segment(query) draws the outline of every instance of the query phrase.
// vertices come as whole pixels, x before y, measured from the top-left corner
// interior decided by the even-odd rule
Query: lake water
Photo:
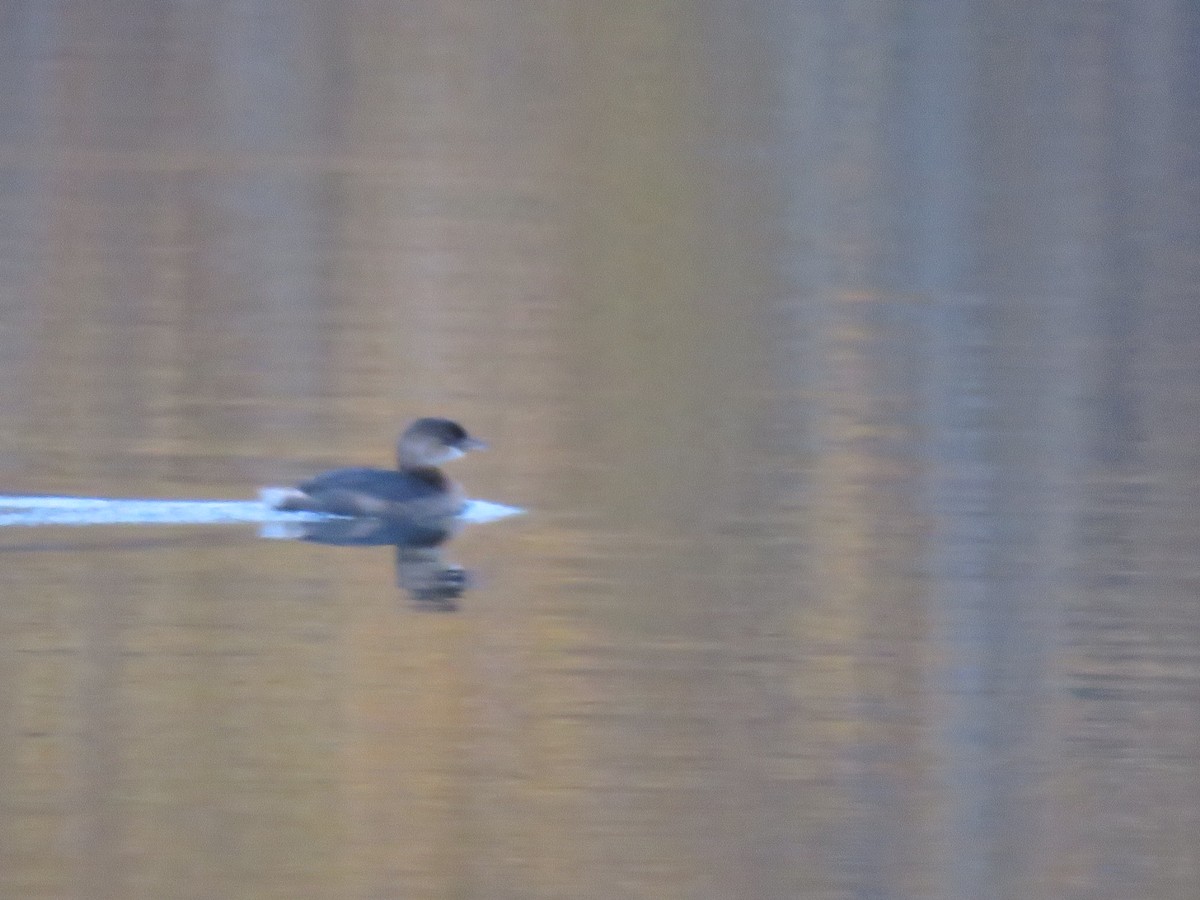
[[[472,496],[528,508],[526,516],[469,528],[445,552],[474,575],[456,613],[424,611],[398,589],[390,551],[260,539],[253,524],[0,528],[0,896],[18,898],[1085,898],[1191,900],[1200,880],[1200,10],[1195,4],[648,2],[181,2],[7,4],[0,34],[0,494],[240,500],[336,464],[387,464],[396,430],[416,414],[452,415],[492,446],[452,465]]]

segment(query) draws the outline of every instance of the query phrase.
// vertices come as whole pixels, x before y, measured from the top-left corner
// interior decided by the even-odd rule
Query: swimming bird
[[[439,469],[439,465],[486,446],[483,442],[473,437],[459,423],[443,418],[420,418],[408,425],[397,440],[397,465],[395,469],[353,467],[333,469],[319,474],[276,497],[273,504],[279,510],[312,511],[352,517],[368,517],[406,523],[417,534],[428,532],[421,544],[438,544],[453,532],[453,518],[461,512],[467,500],[462,489]]]

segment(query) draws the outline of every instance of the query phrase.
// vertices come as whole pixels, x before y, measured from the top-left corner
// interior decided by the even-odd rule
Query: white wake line
[[[318,513],[280,511],[260,501],[228,500],[98,498],[52,496],[0,495],[0,526],[20,527],[119,524],[204,524],[275,523],[324,521],[339,518]],[[458,518],[468,523],[484,523],[521,514],[524,509],[472,498]]]

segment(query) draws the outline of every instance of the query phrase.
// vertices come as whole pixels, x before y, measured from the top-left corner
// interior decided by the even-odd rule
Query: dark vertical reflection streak
[[[122,644],[128,605],[119,579],[99,578],[83,571],[92,599],[85,618],[79,624],[79,640],[83,649],[77,691],[78,708],[75,718],[79,721],[72,803],[81,812],[68,841],[79,848],[78,864],[74,873],[74,893],[77,897],[101,900],[128,896],[129,888],[125,849],[126,842],[124,806],[129,775],[123,770],[122,747],[127,738],[122,691]]]

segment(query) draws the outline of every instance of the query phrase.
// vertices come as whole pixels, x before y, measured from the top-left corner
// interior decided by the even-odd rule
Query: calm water
[[[531,516],[470,529],[448,551],[477,578],[457,614],[424,613],[398,591],[389,551],[260,540],[251,526],[0,529],[0,896],[16,898],[1194,898],[1200,874],[1200,20],[1197,4],[724,3],[448,2],[83,2],[0,4],[0,492],[236,499],[339,462],[384,463],[403,420],[429,411],[458,417],[494,447],[455,465],[473,495],[531,508]]]

